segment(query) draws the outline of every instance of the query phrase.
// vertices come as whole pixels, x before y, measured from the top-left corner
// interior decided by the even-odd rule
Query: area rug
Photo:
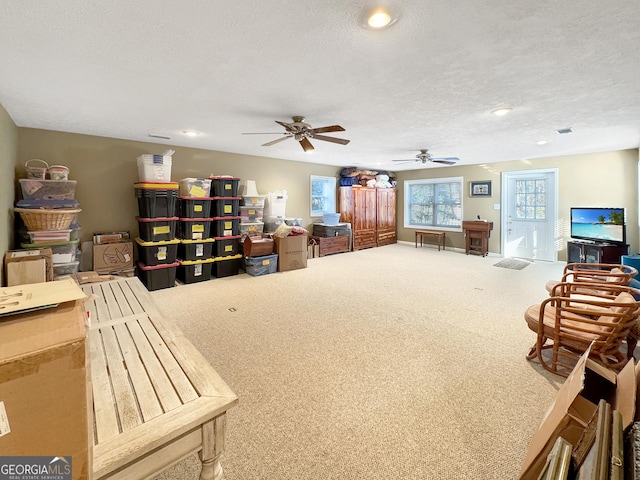
[[[523,269],[532,263],[531,261],[514,258],[508,258],[500,261],[493,266],[504,268],[512,269],[517,270],[521,270]]]

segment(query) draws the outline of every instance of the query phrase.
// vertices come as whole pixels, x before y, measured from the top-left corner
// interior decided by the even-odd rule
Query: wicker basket
[[[29,231],[58,230],[65,230],[69,228],[75,216],[82,209],[38,209],[16,208],[13,210],[19,213],[26,226]]]

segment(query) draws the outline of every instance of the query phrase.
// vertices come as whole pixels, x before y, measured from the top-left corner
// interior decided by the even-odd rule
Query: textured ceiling
[[[370,31],[359,26],[362,10],[372,2],[339,0],[264,1],[76,0],[0,0],[0,102],[18,126],[55,130],[326,164],[396,170],[424,168],[420,163],[391,163],[391,159],[413,159],[419,149],[428,148],[434,156],[458,156],[460,165],[636,148],[640,140],[640,1],[558,0],[395,1],[393,5],[402,13],[397,23],[385,31]],[[306,154],[293,138],[265,148],[261,144],[280,137],[276,135],[241,135],[246,132],[285,132],[274,120],[290,122],[293,115],[301,115],[314,127],[339,124],[347,131],[329,135],[352,140],[347,146],[314,140],[315,151]],[[506,104],[514,109],[508,116],[496,117],[490,111]],[[202,134],[190,139],[181,133],[190,128]],[[559,136],[554,130],[571,127],[575,133]],[[153,139],[150,134],[165,136],[171,140]]]

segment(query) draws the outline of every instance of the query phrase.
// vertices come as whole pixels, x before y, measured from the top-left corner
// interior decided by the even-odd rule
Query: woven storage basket
[[[16,208],[13,210],[19,213],[26,226],[29,231],[56,230],[65,230],[69,228],[75,216],[82,209],[38,209]]]

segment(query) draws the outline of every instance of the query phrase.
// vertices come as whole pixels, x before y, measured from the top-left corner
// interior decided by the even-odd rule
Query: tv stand
[[[621,255],[628,255],[629,245],[579,240],[571,240],[567,242],[567,263],[598,263],[621,264]]]

